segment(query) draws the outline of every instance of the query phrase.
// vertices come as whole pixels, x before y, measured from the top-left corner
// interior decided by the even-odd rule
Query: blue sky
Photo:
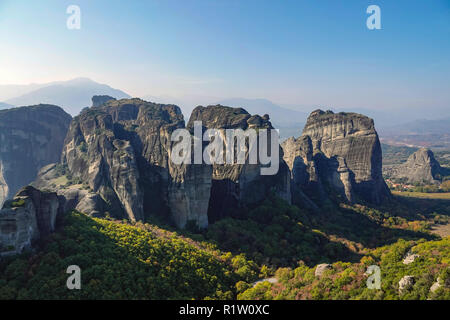
[[[431,105],[441,107],[450,106],[450,0],[388,0],[345,0],[271,1],[267,0],[189,1],[140,1],[64,0],[44,1],[0,0],[0,84],[22,84],[70,79],[76,77],[87,77],[123,90],[135,96],[150,95],[197,95],[222,97],[266,98],[280,103],[296,105],[320,105],[387,109],[398,107],[414,107]],[[372,4],[380,6],[382,30],[367,30],[366,25],[366,8]],[[66,25],[66,8],[73,3],[81,8],[81,30],[67,30]]]

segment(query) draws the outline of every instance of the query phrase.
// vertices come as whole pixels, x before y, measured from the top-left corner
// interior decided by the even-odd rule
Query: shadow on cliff
[[[381,207],[357,206],[347,206],[322,208],[313,219],[313,225],[325,233],[349,240],[358,243],[367,248],[374,248],[394,243],[400,239],[411,240],[425,239],[429,240],[436,239],[437,237],[424,231],[424,229],[419,227],[417,231],[406,229],[413,220],[418,225],[430,218],[432,214],[430,210],[426,211],[422,210],[420,214],[414,210],[420,210],[420,208],[411,209],[411,203],[405,204],[404,202],[394,198],[386,202]],[[429,208],[435,208],[434,205]]]
[[[177,231],[194,238],[200,237],[217,246],[220,250],[238,254],[244,253],[248,258],[254,260],[259,264],[277,267],[289,267],[296,266],[299,260],[310,266],[324,262],[328,263],[336,261],[357,262],[362,256],[341,242],[331,239],[328,235],[313,227],[308,213],[274,196],[270,196],[258,205],[239,209],[228,213],[226,218],[220,219],[209,225],[208,229],[198,232],[201,234],[190,234],[185,231]]]
[[[232,217],[221,219],[210,225],[208,229],[202,235],[207,241],[211,241],[222,250],[231,252],[235,254],[244,253],[250,258],[261,264],[276,266],[294,266],[300,259],[310,266],[318,263],[339,261],[352,262],[358,262],[362,256],[363,248],[374,248],[395,243],[400,239],[411,240],[425,239],[430,240],[439,238],[425,231],[425,221],[433,216],[437,202],[428,203],[428,207],[416,207],[416,203],[394,198],[386,202],[381,207],[357,206],[338,206],[330,203],[314,213],[307,209],[289,205],[282,200],[272,197],[252,208],[241,209],[239,214],[235,211]]]

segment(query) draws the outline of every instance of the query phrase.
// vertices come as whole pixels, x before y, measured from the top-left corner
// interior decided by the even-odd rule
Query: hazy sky
[[[311,104],[349,107],[386,108],[401,106],[450,106],[450,0],[387,0],[334,0],[282,1],[278,0],[170,1],[57,0],[45,1],[0,0],[0,84],[24,84],[87,77],[125,91],[133,96],[152,95],[181,95],[186,94],[225,97],[265,98],[281,103],[306,105]],[[367,8],[370,4],[380,5],[382,30],[368,30],[366,26]],[[81,30],[68,30],[66,8],[73,3],[81,8]]]

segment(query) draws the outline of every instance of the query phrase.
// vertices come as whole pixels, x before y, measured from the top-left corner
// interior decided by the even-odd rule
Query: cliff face
[[[184,227],[189,220],[193,220],[201,227],[206,227],[208,223],[207,212],[211,181],[211,168],[207,166],[195,166],[175,165],[170,161],[171,133],[176,129],[185,127],[181,110],[175,105],[162,105],[151,103],[138,99],[124,99],[119,101],[109,100],[96,107],[88,108],[72,121],[63,148],[61,164],[43,168],[35,184],[38,187],[52,188],[67,199],[66,209],[75,209],[91,214],[106,212],[117,218],[127,218],[131,220],[144,220],[147,215],[156,214],[171,215],[177,226]],[[69,181],[62,186],[58,184],[62,176]]]
[[[269,192],[274,192],[280,197],[290,202],[290,187],[289,170],[283,159],[283,151],[279,147],[279,169],[277,174],[273,175],[260,175],[261,164],[250,164],[248,160],[248,152],[246,152],[246,164],[213,164],[211,195],[208,212],[211,221],[215,221],[219,219],[232,214],[240,207],[257,203],[265,198]],[[189,120],[187,127],[193,134],[194,121],[201,121],[204,129],[218,129],[221,133],[223,141],[225,139],[225,129],[232,129],[273,129],[272,125],[269,120],[269,116],[250,115],[247,111],[241,108],[233,108],[219,105],[204,107],[200,106],[194,109]]]
[[[415,183],[436,184],[440,182],[441,176],[439,175],[443,174],[443,170],[440,165],[438,161],[436,160],[432,151],[423,147],[411,155],[410,155],[406,162],[393,169],[393,172],[391,176],[394,179],[405,179],[409,183]]]
[[[291,194],[293,204],[300,206],[305,206],[313,209],[317,209],[317,205],[312,200],[320,201],[322,198],[326,197],[324,188],[323,188],[319,174],[318,164],[314,156],[311,138],[308,136],[302,136],[296,139],[292,137],[284,141],[282,144],[284,154],[284,158],[290,170],[291,184]]]
[[[62,212],[62,200],[54,193],[42,192],[30,186],[20,190],[12,200],[7,200],[0,212],[0,255],[18,254],[25,248],[29,248],[36,240],[49,234],[54,231],[57,215]]]
[[[54,190],[66,199],[64,210],[76,209],[89,214],[96,215],[106,212],[117,218],[127,218],[131,220],[144,220],[148,215],[159,214],[169,215],[178,227],[184,228],[188,222],[193,221],[200,228],[206,227],[208,223],[233,213],[235,209],[261,201],[270,192],[274,192],[290,202],[290,183],[288,167],[282,159],[282,151],[279,156],[280,166],[278,174],[271,176],[262,176],[260,172],[261,166],[257,164],[230,165],[186,164],[176,165],[170,160],[172,148],[176,143],[171,141],[171,135],[174,130],[184,128],[184,121],[180,109],[173,105],[162,105],[151,103],[138,99],[104,101],[100,106],[87,109],[73,120],[67,135],[63,149],[61,163],[47,166],[42,169],[33,186]],[[244,110],[220,106],[199,107],[194,111],[187,129],[193,129],[193,121],[202,120],[204,129],[209,128],[224,130],[230,128],[239,128],[245,130],[249,128],[272,128],[267,116],[252,116]]]
[[[33,181],[40,168],[45,165],[59,160],[64,140],[71,120],[71,116],[58,107],[50,105],[36,105],[38,106],[23,107],[4,110],[0,110],[0,207],[5,200],[12,196],[23,186],[28,184]]]
[[[93,215],[105,215],[133,220],[143,220],[150,215],[169,215],[178,227],[182,228],[192,221],[202,228],[219,219],[238,213],[240,209],[256,204],[272,193],[290,202],[315,209],[326,198],[330,186],[350,202],[362,199],[377,204],[390,195],[381,175],[381,148],[372,120],[359,114],[316,111],[309,116],[303,135],[299,138],[286,140],[282,149],[277,145],[279,168],[275,175],[262,175],[259,155],[257,164],[249,164],[249,152],[245,152],[245,164],[189,164],[175,165],[171,160],[172,147],[178,142],[171,142],[171,136],[174,130],[184,128],[184,119],[178,106],[156,104],[137,99],[100,101],[97,106],[86,109],[72,121],[63,148],[61,163],[48,165],[41,169],[34,186],[56,191],[65,199],[63,210],[75,209]],[[273,129],[268,116],[251,115],[243,109],[219,106],[197,107],[193,112],[186,128],[194,135],[194,121],[201,121],[203,133],[205,129],[217,129],[225,142],[225,129]],[[205,151],[205,143],[200,150]]]
[[[305,189],[312,184],[319,193],[323,193],[324,184],[331,186],[350,202],[360,199],[373,203],[380,203],[384,198],[389,197],[390,193],[382,177],[382,156],[380,142],[372,119],[362,115],[353,113],[341,113],[335,114],[329,111],[316,110],[309,116],[302,135],[298,140],[290,139],[283,144],[285,152],[285,158],[290,167],[294,184]],[[304,174],[305,170],[301,170],[301,166],[306,168],[306,177]]]

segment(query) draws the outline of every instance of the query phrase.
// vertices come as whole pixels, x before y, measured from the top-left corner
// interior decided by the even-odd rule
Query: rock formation
[[[43,167],[33,185],[38,188],[49,189],[64,197],[63,210],[75,209],[93,215],[110,215],[116,218],[127,218],[134,221],[144,220],[150,215],[169,216],[177,226],[183,228],[191,221],[201,228],[221,218],[238,214],[241,209],[257,204],[272,193],[290,202],[316,209],[331,187],[349,201],[361,199],[379,204],[389,192],[381,176],[381,153],[380,144],[372,120],[359,114],[316,111],[309,116],[303,135],[297,139],[288,139],[283,145],[284,151],[277,145],[279,153],[279,171],[273,175],[261,175],[262,164],[249,164],[247,150],[245,164],[174,164],[170,159],[173,146],[179,143],[171,141],[173,131],[185,128],[182,114],[178,106],[156,104],[137,99],[114,100],[107,97],[93,97],[94,106],[86,109],[72,121],[64,143],[61,162]],[[268,116],[251,115],[243,109],[218,105],[195,108],[186,127],[194,135],[194,122],[201,121],[203,129],[217,129],[224,139],[226,129],[273,129]]]
[[[259,160],[257,164],[250,164],[248,160],[248,151],[246,154],[246,164],[213,164],[213,168],[211,194],[208,213],[209,217],[212,222],[224,217],[229,216],[236,212],[240,208],[244,206],[255,204],[262,200],[271,192],[290,202],[290,185],[289,170],[282,158],[283,152],[279,147],[279,169],[277,174],[273,175],[261,175],[260,170],[261,166]],[[204,107],[200,106],[194,109],[189,120],[187,127],[193,134],[194,121],[201,121],[204,129],[218,129],[225,141],[225,129],[232,129],[273,129],[268,116],[251,115],[245,110],[241,108],[233,108],[219,105]]]
[[[67,199],[66,209],[74,209],[93,214],[104,211],[117,218],[127,218],[131,220],[144,220],[146,216],[153,214],[166,215],[170,213],[177,226],[184,227],[191,219],[200,227],[206,227],[208,223],[207,213],[211,182],[211,166],[174,165],[169,158],[172,145],[171,134],[175,129],[184,128],[184,120],[180,109],[174,105],[162,105],[148,102],[138,99],[124,99],[118,101],[110,100],[97,107],[86,109],[72,121],[63,149],[61,164],[43,169],[35,183],[37,187],[52,187]],[[56,184],[62,176],[66,179],[64,187]]]
[[[310,114],[301,137],[297,139],[289,139],[283,143],[284,157],[290,168],[293,187],[293,202],[297,198],[303,198],[299,191],[304,192],[313,199],[317,197],[322,200],[326,195],[325,187],[330,187],[347,200],[351,202],[362,200],[377,204],[391,195],[382,177],[382,158],[380,142],[372,119],[356,113],[335,113],[328,111],[316,110]]]
[[[38,174],[38,178],[31,184],[36,188],[50,190],[55,192],[65,200],[63,204],[63,211],[66,212],[74,209],[89,215],[98,217],[103,215],[108,209],[106,204],[99,194],[92,192],[86,185],[80,184],[75,184],[67,179],[66,172],[61,164],[49,164],[41,169]]]
[[[397,180],[403,180],[409,183],[430,184],[436,184],[440,182],[444,170],[441,167],[438,161],[436,160],[432,151],[426,148],[422,148],[410,155],[405,163],[402,164],[393,169],[390,178]]]
[[[404,293],[407,291],[411,289],[415,282],[415,280],[414,276],[411,276],[407,275],[400,279],[399,284],[398,282],[399,289],[398,287],[399,293],[400,294]]]
[[[94,107],[98,107],[102,105],[103,104],[107,103],[107,102],[112,100],[116,100],[115,98],[107,95],[96,95],[92,97],[92,106]]]
[[[315,273],[314,272],[315,277],[321,277],[327,270],[331,270],[333,268],[331,264],[329,264],[323,263],[325,264],[320,264],[316,266]]]
[[[282,144],[284,155],[284,159],[290,169],[291,179],[291,183],[292,203],[301,207],[305,206],[316,210],[318,205],[314,204],[327,196],[320,180],[318,162],[316,159],[322,155],[320,154],[315,156],[313,152],[312,142],[310,136],[302,136],[296,139],[292,137],[284,141]]]
[[[57,193],[42,192],[30,186],[20,190],[12,200],[7,200],[0,212],[0,255],[18,254],[25,248],[29,248],[36,240],[49,234],[54,231],[57,215],[62,212],[62,199],[58,198]]]
[[[290,181],[288,167],[282,159],[282,151],[279,157],[280,164],[278,174],[271,176],[260,175],[261,166],[257,164],[228,165],[186,164],[177,165],[170,161],[172,147],[178,142],[171,142],[171,135],[174,130],[184,128],[184,119],[178,106],[156,104],[137,99],[124,99],[119,101],[111,100],[85,110],[73,120],[66,138],[60,163],[43,167],[33,186],[56,191],[67,200],[64,205],[65,210],[75,209],[95,216],[105,211],[115,218],[127,218],[131,220],[143,220],[151,214],[169,215],[178,227],[183,228],[191,221],[203,229],[210,222],[231,214],[238,209],[248,205],[256,204],[272,192],[289,201],[290,197]],[[244,110],[220,106],[196,107],[187,126],[191,130],[194,121],[202,120],[204,128],[227,129],[272,128],[268,116],[252,116]]]
[[[419,258],[419,256],[418,254],[414,254],[410,251],[409,250],[402,262],[404,264],[409,264],[413,263],[416,259],[417,258]]]
[[[430,292],[434,293],[435,292],[441,288],[442,287],[441,282],[442,282],[440,277],[438,277],[436,281],[437,282],[434,282],[430,288]]]
[[[63,143],[72,117],[59,107],[51,105],[38,105],[2,110],[0,110],[0,207],[5,200],[12,196],[22,187],[28,184],[34,180],[39,169],[43,166],[56,161],[60,159]]]

